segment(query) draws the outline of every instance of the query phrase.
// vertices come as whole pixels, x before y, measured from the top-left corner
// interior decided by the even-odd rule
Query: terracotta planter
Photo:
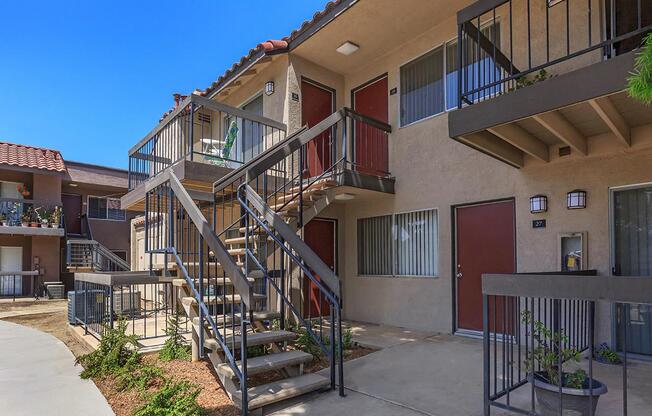
[[[23,222],[20,224],[24,227],[29,227],[29,223],[27,222]]]
[[[38,225],[40,225],[36,222],[31,222],[30,221],[29,226],[33,228],[38,228]]]

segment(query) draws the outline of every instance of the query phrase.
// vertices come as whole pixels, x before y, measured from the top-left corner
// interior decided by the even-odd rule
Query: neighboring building
[[[596,269],[599,274],[652,275],[652,225],[647,219],[652,213],[652,111],[629,97],[625,88],[642,35],[652,30],[652,3],[640,2],[639,13],[624,1],[555,2],[501,1],[342,0],[333,2],[286,39],[261,43],[208,88],[181,100],[149,135],[130,150],[130,192],[123,199],[123,205],[144,208],[147,194],[150,212],[166,212],[150,198],[164,180],[155,180],[170,167],[239,264],[246,256],[237,191],[244,178],[273,210],[283,212],[290,225],[303,229],[302,238],[338,275],[345,319],[449,333],[479,335],[482,328],[481,274],[485,273],[546,272]],[[631,353],[652,354],[652,311],[642,304],[629,328]],[[619,347],[619,325],[609,304],[598,307],[596,341]],[[320,191],[329,201],[305,194],[304,212],[291,211],[282,203],[307,191],[298,183],[325,175],[335,181]],[[303,315],[316,316],[314,290],[294,289]],[[304,145],[302,126],[324,126]],[[267,189],[277,179],[286,187]],[[289,184],[300,188],[288,197]],[[274,171],[265,161],[278,161]],[[338,112],[345,106],[358,113]]]
[[[0,270],[2,274],[0,295],[29,296],[40,290],[43,282],[64,282],[67,288],[72,288],[72,274],[66,265],[68,241],[93,239],[129,262],[129,221],[136,214],[120,209],[120,198],[127,190],[127,171],[81,163],[64,161],[60,151],[4,142],[0,144],[0,210],[4,220],[0,230]],[[50,225],[41,222],[48,218]]]

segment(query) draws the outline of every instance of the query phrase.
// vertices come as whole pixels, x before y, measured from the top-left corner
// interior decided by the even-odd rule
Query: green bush
[[[205,414],[204,410],[197,402],[197,398],[201,391],[198,387],[193,385],[186,381],[167,380],[162,388],[148,397],[148,401],[134,413],[134,416],[199,416]]]
[[[319,358],[324,354],[320,346],[308,332],[304,327],[297,327],[293,330],[299,335],[295,341],[296,346],[303,351],[312,355],[316,358]],[[352,330],[348,328],[342,333],[342,347],[344,351],[349,350],[353,348]],[[324,334],[323,339],[324,344],[327,349],[330,349],[330,338]]]
[[[636,58],[635,65],[635,70],[631,77],[628,80],[628,92],[631,97],[647,105],[652,104],[652,33],[650,33],[644,39],[641,51]]]
[[[177,314],[172,314],[168,317],[167,324],[166,334],[168,337],[159,353],[159,358],[164,361],[169,361],[177,359],[182,360],[191,360],[190,346],[186,342],[182,334]]]
[[[124,368],[122,367],[137,365],[140,361],[140,355],[138,352],[137,336],[133,335],[126,335],[127,322],[123,320],[119,320],[115,328],[106,328],[105,334],[101,339],[98,349],[88,354],[80,356],[76,360],[76,364],[80,364],[85,368],[81,373],[81,377],[85,379],[93,377],[104,377],[111,374],[116,374]]]
[[[130,390],[136,388],[140,390],[144,390],[152,384],[156,380],[163,378],[163,371],[159,368],[153,365],[148,365],[138,362],[133,364],[129,363],[123,367],[116,373],[117,385],[116,387],[120,390]]]

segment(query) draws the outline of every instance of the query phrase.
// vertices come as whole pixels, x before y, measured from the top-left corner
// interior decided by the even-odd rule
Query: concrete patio
[[[482,416],[482,344],[480,340],[447,335],[437,335],[408,331],[397,328],[373,326],[353,323],[354,340],[367,345],[371,342],[388,345],[381,350],[345,364],[345,384],[348,397],[340,399],[335,392],[308,396],[288,407],[272,410],[271,414],[277,416],[314,415],[318,416],[365,415],[387,416],[392,415],[406,416],[419,415],[442,416]],[[628,374],[629,386],[628,398],[630,415],[649,415],[652,404],[652,363],[631,361]],[[597,416],[614,416],[622,414],[622,378],[621,367],[594,363],[595,377],[607,383],[610,391],[600,399]],[[511,396],[512,403],[529,409],[530,386],[526,384]],[[493,408],[492,415],[502,415],[515,414]]]

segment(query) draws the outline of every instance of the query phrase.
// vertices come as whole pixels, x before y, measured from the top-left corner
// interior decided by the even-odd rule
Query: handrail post
[[[190,155],[190,160],[192,161],[193,160],[193,156],[194,132],[194,104],[191,100],[190,106],[189,129],[189,142],[188,146],[189,146],[188,150]]]
[[[343,334],[342,329],[341,306],[341,296],[337,303],[333,305],[337,311],[337,317],[338,341],[339,339],[338,348],[338,354],[339,376],[339,397],[345,397],[344,383],[343,364],[344,363],[343,356]]]
[[[199,242],[199,270],[198,275],[199,281],[198,283],[199,297],[198,301],[200,305],[204,305],[204,287],[203,283],[204,275],[204,238],[200,235],[198,236]],[[204,358],[204,317],[203,308],[199,307],[198,309],[199,315],[199,359]]]
[[[240,305],[241,317],[241,373],[240,386],[242,397],[242,415],[244,416],[248,415],[248,402],[247,379],[247,332],[246,334],[248,320],[246,319],[247,309],[243,301]]]
[[[462,67],[462,46],[463,28],[462,24],[459,24],[458,27],[457,54],[457,72],[458,103],[458,109],[462,109],[462,88],[463,90],[462,73],[461,69]]]

